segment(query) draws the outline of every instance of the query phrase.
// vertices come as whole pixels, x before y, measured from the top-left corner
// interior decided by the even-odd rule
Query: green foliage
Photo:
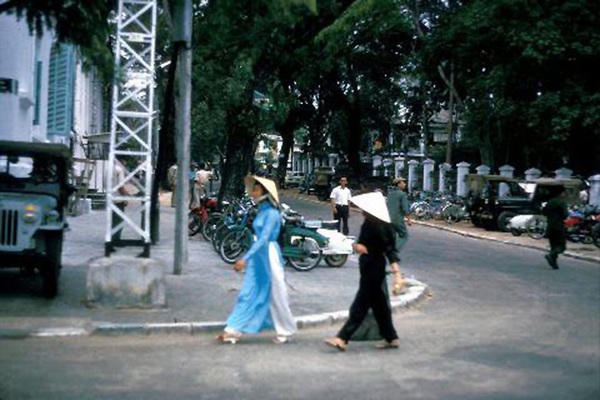
[[[599,2],[582,0],[553,0],[541,2],[518,0],[497,0],[493,1],[473,0],[443,15],[428,37],[422,54],[424,65],[452,59],[458,72],[458,86],[465,105],[464,116],[468,129],[466,133],[468,141],[482,149],[482,161],[494,166],[506,163],[525,168],[533,165],[543,168],[554,169],[561,165],[554,165],[563,155],[567,155],[583,173],[591,173],[593,153],[569,145],[584,136],[590,149],[598,149],[600,120],[600,111],[597,95],[600,88],[595,73],[600,65],[600,33],[597,28],[600,18]],[[440,91],[445,89],[434,68],[425,69],[430,79],[438,85]],[[548,149],[543,155],[538,148]]]

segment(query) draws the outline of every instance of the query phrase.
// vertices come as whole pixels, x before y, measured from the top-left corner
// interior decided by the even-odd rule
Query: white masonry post
[[[595,206],[600,207],[600,174],[593,176],[589,178],[590,187],[589,198],[589,204]]]
[[[435,161],[434,161],[430,159],[426,159],[423,163],[424,167],[423,178],[423,190],[426,191],[432,191],[432,184],[431,173],[433,172],[435,164]]]
[[[563,168],[565,167],[558,169],[555,172],[555,178],[558,179],[571,179],[573,171],[567,168]]]
[[[478,175],[489,175],[491,170],[490,167],[489,167],[485,165],[481,165],[476,168],[476,170]]]
[[[446,175],[447,171],[451,170],[452,166],[448,163],[441,163],[439,167],[439,192],[443,192],[442,193],[446,191]]]
[[[507,165],[506,165],[499,167],[500,174],[501,176],[509,178],[513,178],[513,176],[515,168],[511,166]],[[499,196],[501,197],[505,197],[510,191],[509,186],[505,183],[501,183],[499,187]]]
[[[413,190],[418,189],[418,185],[416,177],[416,173],[415,170],[419,162],[415,160],[412,160],[408,161],[408,177],[409,191]]]
[[[539,179],[541,176],[541,171],[535,168],[531,168],[525,171],[525,180],[528,181],[533,181]]]
[[[457,195],[461,197],[466,197],[467,194],[466,177],[469,173],[470,164],[466,162],[462,162],[457,165]]]

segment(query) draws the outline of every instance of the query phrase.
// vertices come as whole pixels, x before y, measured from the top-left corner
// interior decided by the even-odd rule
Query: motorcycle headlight
[[[33,223],[37,221],[39,217],[40,212],[39,211],[39,207],[34,204],[29,204],[24,207],[24,212],[22,217],[25,222],[28,223]]]

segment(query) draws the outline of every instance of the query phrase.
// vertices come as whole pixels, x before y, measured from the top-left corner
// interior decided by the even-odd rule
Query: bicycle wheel
[[[203,238],[208,241],[212,241],[212,237],[214,233],[219,226],[224,223],[224,219],[223,215],[214,213],[204,223],[201,230]]]
[[[599,248],[600,248],[600,222],[596,222],[594,226],[592,226],[591,230],[591,234],[593,241],[594,245]]]
[[[535,215],[530,220],[526,222],[525,226],[528,236],[534,239],[539,240],[545,237],[546,233],[547,226],[547,222],[546,217],[539,215]]]
[[[192,211],[190,211],[188,215],[188,235],[191,236],[195,236],[201,229],[202,228],[201,217]]]
[[[215,231],[212,238],[212,242],[214,250],[218,253],[220,253],[220,249],[221,243],[223,239],[234,227],[229,225],[225,223],[224,223],[218,227]]]
[[[445,221],[449,224],[455,223],[460,221],[461,208],[457,205],[453,204],[449,204],[442,209],[442,216]]]
[[[288,256],[287,260],[294,269],[304,272],[314,269],[319,263],[322,257],[322,251],[315,239],[307,237],[301,237],[303,238],[294,239],[290,245],[299,249],[304,254],[301,256]]]
[[[414,210],[414,214],[415,218],[419,220],[424,219],[429,219],[428,217],[430,216],[431,212],[429,204],[425,203],[426,202],[422,202],[415,206]]]
[[[233,264],[240,259],[249,248],[250,248],[252,240],[252,234],[248,228],[241,229],[236,229],[227,233],[221,242],[220,251],[221,258],[228,264]]]

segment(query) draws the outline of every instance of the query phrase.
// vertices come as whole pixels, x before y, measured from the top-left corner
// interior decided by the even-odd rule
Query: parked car
[[[536,215],[541,214],[541,205],[549,199],[549,187],[559,185],[566,187],[568,202],[577,201],[581,183],[579,179],[562,180],[543,178],[525,184],[521,180],[495,175],[483,175],[471,174],[466,177],[468,192],[467,208],[471,219],[474,225],[490,230],[509,231],[509,222],[514,216],[527,214]]]
[[[288,171],[288,172],[285,177],[284,181],[286,187],[298,187],[304,182],[305,178],[305,174],[302,172],[296,172]]]
[[[69,174],[71,163],[71,156],[69,148],[60,144],[0,141],[0,268],[21,268],[31,272],[38,270],[42,278],[44,295],[49,298],[56,297],[58,290],[58,279],[61,266],[63,235],[66,226],[65,211],[69,197],[74,190],[69,181]]]

